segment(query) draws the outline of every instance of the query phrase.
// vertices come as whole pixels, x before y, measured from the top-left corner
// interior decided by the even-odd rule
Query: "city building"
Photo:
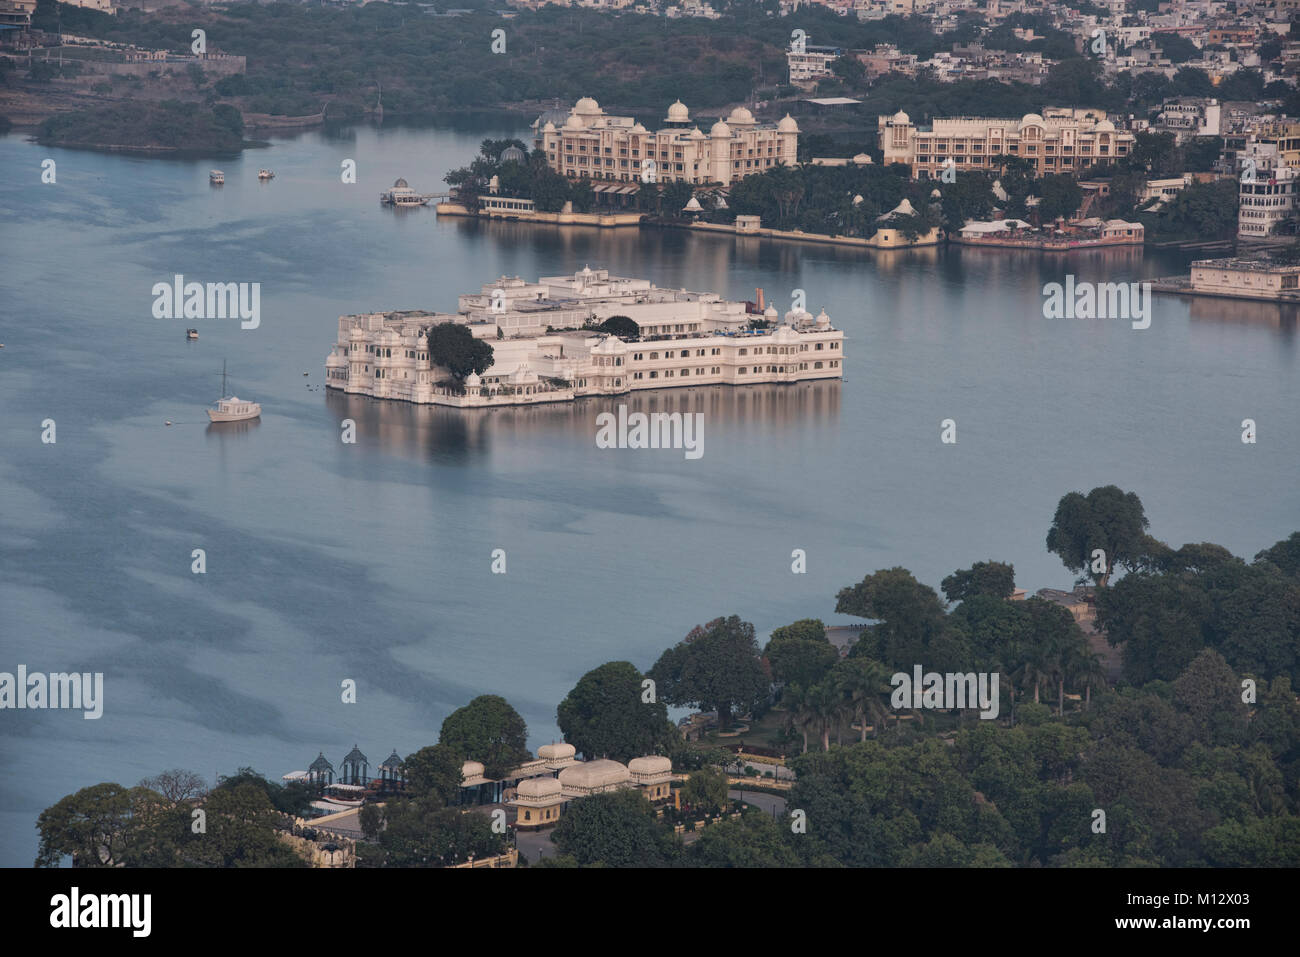
[[[1164,100],[1160,111],[1150,127],[1153,132],[1173,132],[1179,144],[1196,136],[1216,136],[1220,135],[1221,106],[1215,98],[1179,97]]]
[[[1278,145],[1256,143],[1237,154],[1239,189],[1238,239],[1265,239],[1276,234],[1281,225],[1292,218],[1297,208],[1297,169],[1284,164]]]
[[[713,123],[707,135],[692,121],[688,108],[679,101],[671,105],[660,129],[651,131],[631,117],[606,115],[595,100],[584,96],[559,125],[546,115],[534,122],[535,146],[544,152],[550,166],[567,177],[626,181],[675,182],[729,185],[749,175],[797,162],[799,124],[788,115],[776,124],[759,124],[748,109],[737,106],[726,119]]]
[[[815,86],[818,80],[834,77],[831,64],[845,53],[843,48],[831,46],[817,46],[805,44],[801,48],[787,51],[788,78],[791,85],[805,89]]]
[[[1048,108],[1041,114],[1028,114],[1019,119],[967,117],[935,118],[930,129],[919,129],[904,111],[877,119],[884,164],[903,163],[911,167],[913,179],[936,178],[950,160],[956,170],[998,169],[994,158],[1002,154],[1029,159],[1034,165],[1035,175],[1066,172],[1077,173],[1080,169],[1128,155],[1136,139],[1132,133],[1117,129],[1101,110],[1090,109]]]
[[[746,303],[726,300],[717,294],[657,288],[649,280],[620,277],[587,267],[570,276],[544,277],[533,283],[507,276],[483,285],[479,293],[460,296],[457,313],[417,312],[372,313],[339,317],[337,343],[326,361],[327,387],[374,397],[461,407],[482,407],[567,401],[586,395],[614,395],[636,390],[709,385],[742,385],[842,378],[842,331],[834,328],[824,309],[816,317],[805,311],[789,311],[782,318],[771,305],[755,315]],[[493,360],[490,368],[459,381],[431,361],[425,338],[431,326],[449,322],[467,326],[473,335],[492,344]],[[639,335],[622,339],[594,328],[614,316],[628,317],[638,325]]]
[[[1229,258],[1194,261],[1191,266],[1190,287],[1192,292],[1230,297],[1272,300],[1300,300],[1300,264],[1288,265],[1261,260]]]

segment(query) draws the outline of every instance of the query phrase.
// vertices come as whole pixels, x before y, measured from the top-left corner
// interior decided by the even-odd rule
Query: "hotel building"
[[[1190,287],[1193,292],[1219,296],[1280,301],[1289,300],[1300,300],[1300,265],[1290,265],[1265,261],[1267,260],[1223,259],[1193,261],[1191,266]]]
[[[805,311],[779,312],[769,305],[760,315],[749,312],[746,303],[726,300],[717,294],[656,288],[649,280],[611,276],[607,270],[587,268],[568,276],[544,277],[534,283],[506,276],[482,286],[480,292],[459,296],[458,313],[418,312],[371,313],[338,317],[338,340],[326,362],[326,384],[333,389],[380,398],[463,407],[489,407],[565,401],[588,395],[615,395],[637,390],[690,386],[764,384],[842,378],[842,331],[834,328],[824,309],[816,317]],[[463,325],[493,346],[493,364],[480,375],[470,373],[462,383],[431,362],[425,339],[431,326],[449,322]],[[592,328],[613,316],[625,316],[637,323],[640,335],[624,339]],[[765,320],[767,328],[750,329],[753,320]]]
[[[557,126],[557,117],[543,116],[533,123],[536,147],[544,152],[551,167],[567,177],[640,182],[645,171],[647,181],[729,185],[749,175],[782,165],[793,166],[797,161],[798,124],[788,115],[775,125],[759,124],[747,108],[737,106],[725,120],[719,119],[705,135],[691,118],[688,108],[679,101],[671,105],[660,129],[652,132],[632,117],[606,115],[595,100],[584,96]]]
[[[1090,165],[1109,162],[1129,154],[1135,142],[1134,134],[1116,129],[1102,111],[1091,109],[1046,109],[1043,114],[1027,114],[1019,120],[975,117],[935,118],[930,129],[917,128],[904,111],[878,118],[879,141],[885,164],[902,163],[910,167],[914,179],[935,179],[950,158],[957,170],[997,170],[993,157],[1006,154],[1030,160],[1037,176],[1047,173],[1075,173]]]

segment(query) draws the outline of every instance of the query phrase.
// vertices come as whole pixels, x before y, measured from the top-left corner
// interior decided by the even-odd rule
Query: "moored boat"
[[[214,169],[210,171],[209,177],[211,185],[224,185],[224,171]]]
[[[259,170],[258,175],[259,180],[263,181],[267,181],[274,178],[275,174],[273,171],[264,168]]]
[[[199,337],[197,329],[193,328],[188,328],[186,331],[186,335],[187,339],[191,340],[195,340]]]
[[[206,412],[211,422],[233,422],[249,420],[260,417],[261,408],[260,404],[242,399],[228,394],[226,386],[226,367],[223,361],[223,377],[222,396]]]

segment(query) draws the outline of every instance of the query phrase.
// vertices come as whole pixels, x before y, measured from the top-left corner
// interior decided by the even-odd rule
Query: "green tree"
[[[143,863],[149,843],[149,827],[171,804],[160,795],[143,787],[127,789],[116,783],[100,783],[64,797],[39,815],[36,826],[41,837],[35,867],[58,867],[65,857],[71,857],[77,866],[86,867],[138,866]]]
[[[703,768],[691,774],[682,787],[682,800],[692,808],[712,814],[723,810],[729,805],[728,792],[728,777],[722,770],[713,768]]]
[[[1013,565],[990,560],[986,562],[976,562],[970,569],[960,569],[943,579],[940,586],[949,602],[960,602],[976,595],[985,595],[1000,599],[1009,598],[1014,590],[1015,573]]]
[[[741,868],[787,868],[800,866],[800,860],[791,846],[790,830],[762,813],[747,813],[738,820],[723,820],[704,829],[695,843],[689,847],[688,862],[693,867]]]
[[[640,336],[640,330],[638,324],[628,316],[616,315],[605,319],[596,329],[623,338],[634,338]]]
[[[476,337],[467,326],[450,321],[430,326],[426,333],[427,346],[433,363],[447,369],[455,379],[462,380],[472,373],[481,375],[493,362],[493,348],[489,343]]]
[[[1115,568],[1122,565],[1132,567],[1141,559],[1146,529],[1149,525],[1141,501],[1135,493],[1127,493],[1111,485],[1095,488],[1086,495],[1076,492],[1069,493],[1060,500],[1047,539],[1047,549],[1060,557],[1066,568],[1077,573],[1089,574],[1100,587],[1106,586]],[[1102,571],[1092,571],[1095,563],[1102,566]]]
[[[452,803],[458,794],[463,780],[463,763],[468,758],[482,760],[472,754],[465,754],[448,744],[441,743],[425,747],[406,757],[402,769],[404,777],[406,794],[414,798],[426,799],[435,804],[447,805]]]
[[[383,821],[377,840],[383,850],[385,865],[393,867],[445,867],[465,862],[471,858],[489,857],[503,852],[506,846],[505,835],[494,833],[489,816],[475,812],[439,806],[426,800],[397,799],[387,802],[382,809]]]
[[[655,809],[636,789],[593,795],[570,803],[553,832],[552,839],[563,855],[570,856],[581,866],[603,866],[623,868],[664,866],[676,858],[679,848],[671,832],[656,818]]]
[[[527,729],[523,719],[504,698],[494,695],[481,695],[448,716],[441,726],[439,743],[446,746],[456,755],[483,763],[486,777],[500,780],[513,768],[532,757],[526,747]]]
[[[718,712],[720,726],[729,728],[734,713],[759,712],[766,704],[771,682],[761,663],[753,625],[734,616],[719,618],[695,629],[679,644],[665,651],[649,672],[649,677],[655,681],[662,699],[673,706],[693,706]]]
[[[585,674],[557,708],[557,723],[566,741],[588,759],[607,758],[623,762],[637,756],[655,753],[665,748],[676,731],[668,721],[666,703],[657,699],[647,703],[642,673],[628,661],[608,662]]]

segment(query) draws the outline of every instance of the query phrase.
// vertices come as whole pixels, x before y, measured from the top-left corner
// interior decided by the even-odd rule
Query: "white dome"
[[[1041,115],[1031,113],[1024,116],[1019,124],[1019,128],[1023,128],[1031,125],[1040,126],[1044,125],[1044,121]]]
[[[559,773],[558,780],[563,787],[586,790],[620,784],[629,780],[629,769],[619,762],[606,759],[579,763],[566,768]]]
[[[558,760],[575,757],[576,750],[573,745],[561,742],[543,746],[538,749],[537,753],[539,758],[545,760]]]
[[[687,107],[678,99],[669,107],[666,118],[667,122],[689,122],[689,112]]]
[[[644,756],[631,759],[628,765],[628,769],[631,773],[648,774],[655,774],[671,772],[672,766],[670,759],[664,756]]]
[[[797,122],[788,114],[777,124],[777,131],[781,133],[795,133],[799,132],[799,128]]]
[[[637,121],[631,129],[630,132],[634,134],[644,134],[648,132],[645,126],[638,122]]]
[[[829,317],[823,307],[816,318],[817,325],[829,325],[830,321]]]
[[[596,100],[589,97],[583,97],[578,100],[574,108],[574,112],[585,115],[598,115],[602,112]]]
[[[465,386],[473,388],[481,385],[481,377],[477,374],[472,372],[465,378],[464,382]]]
[[[584,127],[582,122],[577,113],[572,113],[566,120],[562,129],[569,130],[582,130]]]
[[[742,106],[734,109],[728,117],[728,121],[733,124],[740,125],[750,125],[756,122],[751,112],[746,108]]]
[[[465,761],[462,767],[462,778],[465,780],[484,775],[485,769],[483,764],[475,761]]]
[[[556,132],[556,128],[552,122],[548,120],[542,128],[542,133],[552,133]]]
[[[1095,129],[1098,132],[1112,132],[1115,130],[1115,126],[1111,121],[1103,119],[1103,120],[1096,124]]]
[[[910,116],[905,112],[900,110],[891,117],[892,122],[905,125],[910,123]]]
[[[766,319],[775,319],[779,318],[779,314],[775,307],[769,304],[765,309],[763,314]]]
[[[710,133],[710,137],[717,138],[731,138],[731,128],[721,119],[711,127]]]
[[[698,127],[693,127],[688,136],[689,139],[694,140],[698,140],[707,139],[699,129]]]
[[[521,780],[516,790],[517,797],[537,798],[560,797],[562,786],[559,780],[553,777],[543,776]]]

